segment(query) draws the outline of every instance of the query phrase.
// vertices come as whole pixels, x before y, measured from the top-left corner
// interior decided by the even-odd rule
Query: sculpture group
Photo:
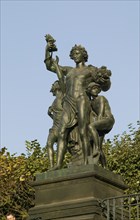
[[[48,150],[48,154],[50,163],[50,169],[53,170],[60,169],[62,166],[65,154],[68,150],[78,161],[80,154],[82,163],[86,165],[89,161],[89,157],[93,159],[93,163],[96,164],[100,162],[103,167],[106,167],[106,159],[102,147],[104,137],[112,128],[115,122],[108,100],[103,96],[98,95],[101,91],[105,92],[109,90],[111,85],[110,76],[111,78],[111,71],[107,69],[107,67],[103,66],[99,68],[92,65],[85,65],[88,60],[88,55],[86,49],[80,45],[75,45],[70,52],[70,57],[75,63],[75,67],[65,66],[59,65],[59,57],[53,57],[53,52],[57,51],[54,38],[49,34],[44,37],[46,37],[47,45],[45,51],[45,58],[44,62],[48,70],[57,74],[58,79],[52,86],[51,91],[55,97],[54,101],[48,110],[48,114],[53,120],[53,125],[49,132],[46,146]],[[54,151],[53,146],[55,142],[57,145],[57,157],[56,164],[54,164]]]

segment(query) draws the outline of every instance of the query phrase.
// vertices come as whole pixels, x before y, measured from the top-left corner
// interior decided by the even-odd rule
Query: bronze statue
[[[49,160],[50,164],[50,167],[53,168],[54,166],[54,151],[53,146],[55,142],[56,144],[58,140],[58,136],[59,126],[62,114],[63,109],[62,106],[62,100],[64,95],[61,90],[59,83],[59,81],[55,81],[51,88],[50,92],[52,92],[55,97],[56,95],[56,97],[52,104],[49,108],[48,110],[48,114],[53,120],[53,125],[51,129],[50,128],[49,133],[47,141],[46,146],[48,153]]]
[[[62,116],[59,125],[58,139],[57,146],[57,163],[53,170],[61,168],[66,150],[67,146],[68,136],[73,127],[77,125],[78,126],[79,140],[79,144],[81,148],[83,153],[84,162],[85,166],[88,162],[88,157],[90,154],[90,142],[89,131],[94,134],[92,127],[92,123],[90,123],[91,99],[88,92],[88,88],[91,82],[98,83],[102,91],[107,91],[110,87],[111,83],[110,81],[111,71],[104,67],[98,68],[94,66],[84,64],[88,61],[88,56],[87,52],[83,46],[79,45],[75,45],[70,52],[70,58],[73,59],[76,65],[75,67],[64,66],[60,66],[58,63],[59,60],[57,56],[55,60],[53,57],[53,52],[57,50],[54,39],[50,35],[46,35],[47,44],[45,54],[45,59],[44,61],[48,70],[57,74],[58,78],[61,83],[62,90],[66,91],[63,99],[62,106]],[[93,138],[94,140],[98,142],[97,138]],[[96,148],[99,148],[99,144],[97,144]],[[65,82],[65,87],[64,84],[64,80]]]
[[[91,102],[91,110],[92,108],[90,115],[90,124],[88,125],[89,131],[91,135],[91,140],[92,138],[94,147],[93,145],[92,153],[93,157],[97,156],[98,155],[100,159],[101,163],[103,167],[106,167],[106,161],[105,156],[102,150],[102,145],[105,135],[106,134],[110,132],[115,122],[114,116],[112,115],[110,106],[108,100],[103,96],[98,96],[98,95],[101,91],[100,85],[96,83],[92,82],[93,83],[90,83],[88,88],[87,91],[90,96]]]

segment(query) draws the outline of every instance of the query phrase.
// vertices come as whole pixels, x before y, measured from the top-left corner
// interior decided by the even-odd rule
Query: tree
[[[108,169],[114,172],[115,173],[119,174],[123,177],[124,181],[128,186],[128,189],[124,192],[128,194],[138,193],[140,190],[140,139],[140,129],[138,126],[138,129],[134,128],[133,128],[132,124],[129,124],[128,127],[129,131],[128,133],[124,132],[121,136],[119,135],[114,136],[114,137],[113,141],[107,140],[105,144],[104,145],[104,150],[107,157],[108,165]],[[140,122],[138,120],[137,125],[139,126]]]
[[[48,164],[48,160],[46,150],[45,148],[41,148],[39,142],[38,144],[37,140],[31,142],[27,141],[26,142],[27,155],[23,154],[19,156],[14,155],[16,154],[10,155],[6,148],[2,148],[0,152],[0,175],[1,179],[0,184],[0,219],[4,220],[5,218],[6,213],[10,211],[14,212],[19,220],[26,219],[28,210],[34,205],[33,200],[34,202],[34,190],[30,185],[30,181],[34,181],[33,180],[37,172],[43,172],[47,170]]]
[[[34,204],[34,189],[30,186],[30,182],[34,180],[35,176],[38,172],[43,172],[47,171],[49,164],[48,159],[47,152],[46,148],[41,147],[37,140],[32,141],[26,141],[26,146],[27,154],[21,154],[20,156],[16,156],[16,154],[11,155],[6,148],[2,148],[0,152],[0,175],[1,179],[0,184],[0,219],[5,220],[5,216],[7,212],[11,211],[15,213],[18,220],[26,219],[28,215],[28,211]],[[103,148],[107,158],[108,165],[108,169],[118,174],[122,175],[125,182],[128,186],[128,189],[124,192],[128,194],[140,192],[140,173],[139,169],[140,165],[140,128],[136,129],[132,127],[132,124],[130,124],[128,133],[125,132],[121,135],[116,135],[112,141],[110,140],[105,141]],[[69,162],[70,158],[69,154],[66,154],[64,166]]]

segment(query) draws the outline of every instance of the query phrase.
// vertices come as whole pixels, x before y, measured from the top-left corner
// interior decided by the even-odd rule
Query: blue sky
[[[25,140],[31,141],[37,138],[43,148],[47,138],[49,129],[52,125],[52,121],[47,114],[48,107],[50,106],[54,98],[49,91],[53,82],[57,79],[56,75],[46,70],[45,66],[43,62],[46,43],[44,36],[49,33],[55,38],[58,49],[56,53],[59,57],[61,65],[75,66],[73,62],[69,57],[69,53],[72,47],[76,44],[80,44],[87,49],[89,56],[88,63],[99,67],[103,65],[107,66],[113,72],[111,77],[112,85],[109,91],[102,93],[109,101],[113,113],[116,121],[112,131],[105,137],[112,139],[114,135],[121,134],[126,131],[129,123],[133,123],[134,127],[140,118],[139,93],[140,80],[139,75],[139,32],[139,1],[56,1],[13,1],[2,0],[1,3],[1,147],[6,146],[11,153],[26,153]]]

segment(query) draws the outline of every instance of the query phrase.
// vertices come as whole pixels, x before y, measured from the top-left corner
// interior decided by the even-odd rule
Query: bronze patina
[[[44,62],[48,70],[57,74],[58,81],[53,84],[51,91],[56,97],[48,112],[53,120],[53,126],[50,130],[46,146],[48,149],[48,153],[50,162],[51,170],[56,170],[62,167],[63,162],[66,151],[69,150],[70,143],[73,143],[72,147],[82,151],[83,164],[88,165],[88,157],[93,158],[93,163],[96,164],[100,161],[102,166],[106,167],[106,160],[102,148],[102,144],[105,136],[112,128],[115,122],[108,100],[103,96],[97,95],[102,91],[109,91],[111,84],[110,78],[112,73],[104,66],[98,68],[92,65],[86,65],[88,58],[88,54],[85,48],[80,45],[75,45],[70,52],[70,57],[75,63],[75,67],[65,66],[59,65],[59,57],[53,58],[53,52],[57,52],[57,48],[55,44],[56,40],[49,34],[45,36],[47,44],[45,51],[45,58]],[[56,166],[54,163],[53,143],[57,143],[57,157]]]

